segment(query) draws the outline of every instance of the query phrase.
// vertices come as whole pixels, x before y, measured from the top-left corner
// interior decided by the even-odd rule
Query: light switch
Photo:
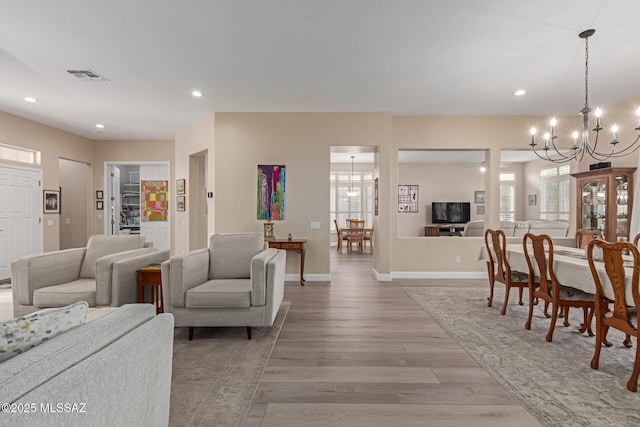
[[[47,220],[47,226],[49,227],[53,227],[54,225],[54,221],[52,220]]]
[[[70,218],[66,218],[65,221],[66,225],[70,225],[71,224],[71,220]]]
[[[319,221],[315,221],[311,222],[311,229],[314,230],[320,230],[321,228],[321,222]]]
[[[102,213],[98,213],[98,218],[99,220],[103,219],[103,217]]]

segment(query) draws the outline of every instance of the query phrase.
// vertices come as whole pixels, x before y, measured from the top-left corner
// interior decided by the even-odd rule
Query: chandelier
[[[576,130],[572,134],[573,144],[570,149],[560,148],[556,145],[556,125],[557,121],[554,116],[550,122],[550,132],[544,132],[544,147],[536,149],[538,145],[536,141],[536,129],[531,127],[531,141],[530,145],[534,153],[542,159],[558,163],[562,163],[574,160],[581,161],[585,154],[599,161],[631,154],[639,148],[640,132],[640,123],[635,129],[639,134],[631,144],[622,149],[618,149],[618,126],[614,124],[611,128],[612,140],[599,150],[598,145],[599,132],[604,129],[601,125],[601,119],[602,111],[597,107],[595,111],[596,125],[592,130],[595,134],[595,140],[592,146],[589,141],[589,115],[592,111],[588,102],[588,63],[589,57],[588,38],[596,32],[593,28],[580,32],[579,37],[585,40],[585,105],[580,111],[583,124],[581,136]],[[640,117],[640,107],[636,111],[636,115]]]

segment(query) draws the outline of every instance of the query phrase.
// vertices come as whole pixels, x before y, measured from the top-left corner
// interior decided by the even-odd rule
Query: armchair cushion
[[[204,283],[191,289],[186,292],[186,308],[249,308],[251,305],[251,279],[220,279],[218,280],[211,280]]]
[[[59,307],[71,304],[80,301],[86,301],[90,307],[96,306],[96,282],[92,279],[80,279],[68,283],[41,288],[34,291],[33,296],[33,305],[41,308],[54,307]]]
[[[237,233],[235,234],[215,234],[211,237],[209,250],[210,254],[209,273],[209,279],[213,280],[218,279],[230,279],[251,278],[251,260],[257,254],[263,251],[264,247],[264,238],[262,233]]]
[[[145,240],[144,236],[136,235],[92,235],[87,243],[86,252],[82,264],[79,278],[84,279],[96,279],[96,263],[98,259],[103,256],[125,251],[144,247]]]

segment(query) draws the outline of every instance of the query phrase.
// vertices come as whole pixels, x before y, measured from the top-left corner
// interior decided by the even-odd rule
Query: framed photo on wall
[[[531,205],[536,205],[537,201],[537,196],[534,194],[530,195],[528,195],[528,204]]]
[[[176,181],[176,187],[177,195],[185,195],[186,189],[186,180],[184,179],[180,179]]]
[[[177,196],[177,202],[176,207],[177,205],[177,211],[185,211],[186,209],[186,205],[185,207],[186,201],[186,196]]]
[[[60,202],[61,202],[60,198],[61,194],[60,190],[43,190],[43,199],[44,213],[60,213]]]
[[[475,204],[484,204],[485,202],[485,192],[483,191],[474,191],[474,200]]]
[[[102,200],[103,198],[103,191],[101,190],[97,190],[96,193],[96,199],[98,200]]]
[[[101,210],[105,209],[103,208],[104,204],[103,206],[103,202],[102,200],[98,200],[97,202],[96,200],[96,210]]]

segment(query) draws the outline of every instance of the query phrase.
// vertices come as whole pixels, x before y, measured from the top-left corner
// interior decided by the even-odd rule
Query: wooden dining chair
[[[590,242],[595,239],[604,240],[604,236],[601,230],[592,230],[578,229],[575,234],[575,247],[583,249],[587,247]]]
[[[528,277],[526,273],[511,269],[506,256],[506,236],[503,230],[499,230],[487,229],[484,236],[486,249],[489,256],[489,261],[487,261],[487,267],[489,279],[490,293],[487,306],[491,308],[494,292],[494,285],[496,281],[505,284],[505,297],[502,309],[500,314],[505,315],[510,293],[510,289],[514,287],[519,289],[519,305],[523,305],[522,297],[523,295],[523,289],[529,286]]]
[[[594,335],[591,328],[591,322],[594,311],[594,296],[583,291],[560,284],[555,275],[553,266],[554,262],[553,241],[547,234],[535,235],[531,233],[526,233],[523,239],[523,247],[526,261],[528,266],[529,308],[528,318],[524,328],[531,330],[534,299],[545,301],[545,316],[547,304],[551,306],[551,321],[545,341],[552,342],[556,322],[561,313],[561,309],[564,308],[565,326],[570,326],[568,321],[569,307],[579,307],[583,309],[583,323],[579,329],[581,333],[587,332],[590,336]]]
[[[638,377],[640,373],[640,347],[637,341],[639,337],[638,326],[638,310],[640,303],[639,281],[640,277],[640,254],[636,245],[626,242],[609,243],[605,241],[595,240],[588,245],[587,255],[591,272],[596,286],[595,303],[596,330],[597,334],[594,355],[591,362],[591,367],[596,370],[599,368],[599,361],[602,345],[612,346],[606,339],[610,326],[627,334],[623,345],[631,347],[630,336],[634,336],[636,340],[636,354],[632,373],[627,385],[628,391],[637,392]],[[597,268],[594,252],[594,248],[600,248],[607,278],[609,283],[603,285],[600,274],[603,272]],[[628,251],[632,261],[628,263],[623,259],[623,254]],[[633,301],[627,301],[627,285],[630,288]],[[610,287],[609,297],[605,296],[604,286]],[[630,282],[627,284],[628,273],[631,273]],[[613,304],[613,310],[609,307]],[[625,268],[629,266],[632,270]]]
[[[369,229],[365,232],[363,238],[364,248],[366,251],[366,242],[369,241],[370,253],[373,254],[374,250],[373,242],[374,226],[372,225],[370,229]]]
[[[334,219],[334,223],[336,228],[337,234],[337,250],[341,255],[342,253],[342,242],[348,240],[348,233],[341,229],[339,227],[336,219]]]
[[[633,244],[637,247],[638,246],[638,242],[640,239],[640,233],[636,235],[633,240]]]
[[[360,252],[363,253],[364,251],[364,226],[365,220],[360,220],[351,219],[347,220],[349,224],[348,248],[348,252],[352,253],[352,244],[356,243]]]

